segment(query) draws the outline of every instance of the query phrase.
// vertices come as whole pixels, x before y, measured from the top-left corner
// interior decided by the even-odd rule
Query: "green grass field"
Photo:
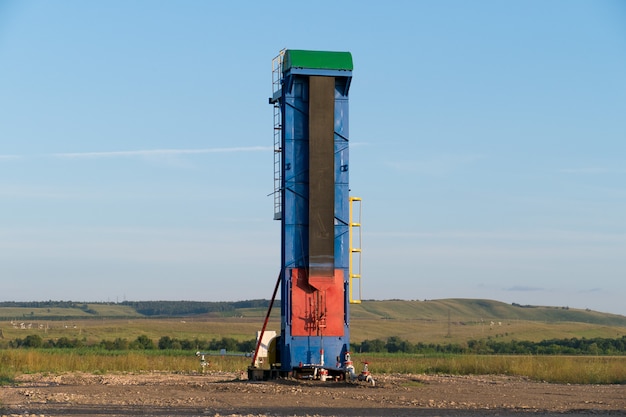
[[[522,307],[489,300],[458,299],[419,301],[390,300],[386,301],[366,301],[351,306],[351,342],[360,344],[363,340],[386,339],[391,336],[397,336],[412,343],[462,344],[470,340],[494,338],[504,341],[516,340],[535,341],[569,338],[618,338],[626,335],[626,317],[591,311],[557,307]],[[84,339],[91,343],[105,339],[125,338],[131,340],[143,334],[155,340],[165,336],[181,339],[217,339],[231,337],[239,341],[254,339],[255,333],[262,325],[266,310],[262,308],[241,308],[221,317],[217,314],[174,318],[150,318],[143,316],[127,305],[90,303],[84,308],[34,308],[0,307],[0,331],[0,336],[6,339],[22,338],[29,333],[38,333],[43,339],[64,337]],[[272,311],[269,330],[280,331],[279,307]]]
[[[132,340],[144,334],[156,341],[163,336],[181,339],[220,339],[224,337],[230,337],[240,341],[254,339],[256,331],[262,327],[262,318],[235,318],[213,319],[208,318],[152,319],[139,318],[137,319],[94,319],[58,320],[10,321],[0,322],[3,337],[8,340],[23,338],[29,334],[38,334],[44,339],[57,339],[61,337],[84,339],[89,343],[120,338]],[[359,343],[364,340],[385,339],[391,336],[397,336],[412,343],[419,342],[441,344],[457,343],[462,344],[470,340],[493,338],[504,341],[516,340],[539,341],[548,339],[579,338],[618,338],[626,334],[626,328],[618,326],[604,326],[592,324],[570,322],[548,323],[517,320],[492,325],[486,322],[461,324],[457,322],[437,321],[406,320],[351,319],[351,342]],[[280,331],[280,322],[275,318],[269,322],[268,330]]]
[[[562,307],[522,307],[486,300],[456,300],[426,301],[365,301],[361,304],[351,306],[351,342],[357,344],[365,340],[386,339],[394,335],[412,343],[465,344],[470,340],[533,341],[574,338],[619,338],[626,335],[626,317]],[[96,344],[103,340],[126,339],[130,341],[144,335],[156,342],[163,336],[184,340],[216,340],[232,338],[238,341],[252,340],[262,325],[266,311],[262,308],[244,308],[222,315],[214,313],[187,317],[169,318],[147,318],[128,306],[96,303],[78,308],[34,308],[0,307],[0,343],[38,334],[43,340],[64,338],[84,340],[88,344]],[[495,374],[524,376],[537,380],[566,383],[626,383],[626,356],[574,356],[418,355],[371,353],[365,354],[354,353],[355,363],[368,360],[374,373],[396,373]],[[199,361],[193,352],[156,350],[112,352],[95,349],[0,349],[0,383],[12,380],[16,374],[40,372],[58,373],[79,371],[92,373],[161,371],[166,372],[200,372]],[[211,361],[211,370],[244,371],[249,363],[249,358],[235,357],[213,357]],[[279,312],[278,307],[272,312],[268,330],[280,331]]]
[[[541,381],[556,383],[591,384],[626,384],[626,357],[570,356],[532,356],[528,355],[510,356],[482,355],[416,355],[375,353],[352,355],[356,365],[366,361],[370,363],[370,370],[375,374],[391,374],[395,373],[412,374],[497,375],[519,376]],[[199,360],[193,353],[186,351],[136,351],[110,352],[74,349],[66,350],[17,349],[0,351],[0,384],[11,382],[17,374],[82,372],[95,374],[156,372],[195,373],[201,372]],[[245,372],[250,363],[250,357],[213,356],[208,358],[210,362],[209,371]]]
[[[181,339],[220,339],[224,337],[231,337],[239,341],[254,339],[256,332],[263,323],[258,319],[236,318],[212,319],[203,318],[153,319],[139,318],[137,319],[80,319],[59,321],[55,320],[45,320],[23,321],[25,328],[21,328],[21,322],[0,322],[0,326],[4,339],[10,339],[23,338],[29,334],[38,334],[44,339],[57,339],[61,337],[84,339],[89,343],[95,343],[103,340],[112,340],[118,338],[132,340],[141,335],[145,335],[156,341],[163,336]],[[280,328],[275,321],[272,326]]]

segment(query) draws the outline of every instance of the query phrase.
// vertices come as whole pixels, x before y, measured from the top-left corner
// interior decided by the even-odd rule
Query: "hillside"
[[[350,305],[351,320],[388,320],[438,322],[449,322],[465,324],[516,320],[549,323],[562,323],[567,322],[626,327],[626,316],[565,307],[535,306],[524,306],[483,299],[442,299],[425,301],[389,300],[365,300],[360,304]],[[232,302],[162,301],[127,301],[120,303],[92,303],[61,301],[29,302],[0,302],[0,320],[15,320],[24,319],[55,320],[103,318],[194,317],[204,316],[213,318],[240,317],[252,318],[265,316],[269,304],[269,300],[249,300]],[[277,301],[272,316],[278,318],[279,301]]]
[[[616,338],[626,335],[626,316],[562,307],[530,306],[512,305],[492,300],[474,299],[443,299],[424,301],[406,301],[400,300],[378,301],[368,300],[359,305],[351,305],[351,340],[358,341],[362,340],[383,339],[393,335],[414,343],[465,343],[470,340],[495,338],[502,341],[520,340],[539,341],[548,339],[593,338],[599,337]]]
[[[354,343],[397,336],[412,343],[464,344],[471,340],[483,339],[540,341],[550,339],[589,338],[619,338],[626,335],[626,316],[562,307],[528,306],[511,305],[492,300],[470,299],[443,299],[423,301],[387,300],[383,301],[369,300],[351,306],[350,323],[350,340]],[[238,340],[250,340],[261,326],[269,304],[268,300],[225,302],[157,301],[113,303],[40,302],[26,303],[0,302],[0,338],[14,339],[36,329],[46,337],[86,337],[90,340],[125,338],[132,340],[144,334],[155,340],[166,334],[183,339],[233,337]],[[268,329],[280,332],[280,310],[277,302],[271,316]]]
[[[368,300],[358,305],[351,306],[351,318],[356,319],[367,319],[420,320],[440,321],[449,319],[455,322],[470,322],[516,320],[533,321],[549,323],[564,322],[574,322],[612,326],[626,326],[626,316],[598,312],[590,310],[576,309],[565,307],[531,306],[523,306],[516,304],[508,304],[497,301],[480,299],[442,299],[422,301],[387,300],[384,301]]]

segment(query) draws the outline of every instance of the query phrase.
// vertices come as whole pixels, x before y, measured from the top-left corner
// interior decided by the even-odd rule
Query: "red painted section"
[[[335,269],[334,277],[308,277],[305,268],[291,269],[291,314],[292,336],[344,336],[344,299],[343,270]]]

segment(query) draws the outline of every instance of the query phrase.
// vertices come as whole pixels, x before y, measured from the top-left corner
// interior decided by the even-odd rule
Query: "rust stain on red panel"
[[[336,269],[333,277],[308,277],[305,268],[291,269],[291,313],[292,336],[344,336],[344,294],[343,273],[342,269]]]

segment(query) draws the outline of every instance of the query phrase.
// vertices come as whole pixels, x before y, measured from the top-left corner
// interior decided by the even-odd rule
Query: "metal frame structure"
[[[315,374],[320,370],[341,376],[345,371],[345,358],[349,348],[349,303],[360,301],[360,280],[358,300],[352,296],[351,281],[360,278],[360,266],[357,273],[353,272],[352,255],[358,252],[360,265],[360,243],[356,249],[352,245],[352,228],[361,226],[352,219],[352,202],[349,196],[349,165],[348,96],[352,75],[352,55],[348,52],[284,50],[273,61],[273,93],[269,103],[274,104],[274,171],[275,191],[274,218],[281,221],[281,269],[279,278],[281,306],[281,333],[277,341],[277,368],[280,372],[303,375]]]

